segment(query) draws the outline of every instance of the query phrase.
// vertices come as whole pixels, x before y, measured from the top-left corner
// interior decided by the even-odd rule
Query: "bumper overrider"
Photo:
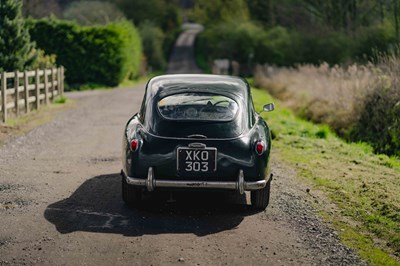
[[[154,176],[154,172],[152,167],[149,167],[148,172],[147,179],[143,179],[130,177],[125,174],[123,170],[121,170],[121,174],[128,184],[130,185],[146,187],[149,192],[153,191],[156,188],[184,188],[197,189],[195,188],[204,189],[218,189],[237,190],[242,194],[246,191],[252,191],[262,189],[266,186],[266,184],[272,180],[272,173],[270,176],[269,180],[262,180],[251,182],[246,182],[244,179],[244,175],[243,170],[239,170],[237,181],[226,182],[214,181],[196,181],[190,180],[186,181],[178,180],[156,180]]]

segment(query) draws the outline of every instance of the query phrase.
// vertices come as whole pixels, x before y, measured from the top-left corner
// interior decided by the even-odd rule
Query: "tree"
[[[192,19],[207,26],[220,22],[245,21],[249,20],[249,11],[246,0],[216,0],[212,1],[206,0],[197,0],[193,9],[190,15]]]
[[[23,6],[22,10],[25,17],[41,18],[46,17],[53,15],[57,17],[61,17],[61,8],[57,1],[58,0],[23,0]]]
[[[113,4],[109,2],[95,1],[89,1],[78,1],[71,3],[65,11],[64,10],[63,16],[65,19],[74,21],[82,25],[93,25],[98,24],[103,25],[107,24],[111,22],[118,21],[125,18],[124,14]]]
[[[1,0],[0,3],[0,70],[7,71],[22,70],[34,62],[34,57],[32,51],[34,45],[31,41],[30,36],[21,12],[22,4],[22,0]]]
[[[273,26],[275,22],[274,9],[274,5],[273,0],[247,0],[248,6],[250,13],[252,19],[258,21],[267,26]]]
[[[115,0],[114,3],[123,10],[127,18],[133,20],[135,25],[139,25],[144,22],[150,21],[157,26],[161,28],[165,31],[172,31],[177,28],[180,24],[180,15],[177,0]]]

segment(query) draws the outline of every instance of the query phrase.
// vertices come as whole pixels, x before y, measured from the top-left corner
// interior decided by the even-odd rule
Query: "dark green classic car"
[[[162,75],[151,79],[148,83],[140,111],[129,120],[124,131],[123,142],[122,198],[130,206],[139,204],[145,191],[151,192],[161,189],[173,190],[177,189],[192,190],[196,189],[213,190],[234,190],[242,194],[246,191],[251,191],[251,203],[257,209],[265,209],[269,202],[271,179],[269,161],[271,146],[271,135],[267,124],[254,109],[249,86],[246,81],[236,77],[213,75]],[[272,111],[274,107],[273,103],[264,106],[264,111]]]

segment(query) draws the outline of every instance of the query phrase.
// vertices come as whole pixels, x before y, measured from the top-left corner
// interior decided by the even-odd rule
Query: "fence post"
[[[55,80],[55,76],[54,67],[52,67],[51,70],[51,78],[52,76],[51,81],[51,99],[53,102],[54,98],[54,94]]]
[[[36,69],[35,74],[35,89],[36,105],[36,109],[38,110],[40,106],[40,96],[39,79],[39,71],[40,70]]]
[[[14,73],[14,80],[15,96],[15,108],[16,116],[19,116],[19,73],[20,72],[16,71]]]
[[[57,68],[57,96],[60,96],[61,86],[61,68]]]
[[[7,87],[6,73],[3,71],[1,74],[1,93],[2,99],[1,103],[2,107],[2,121],[5,123],[7,119],[7,109],[6,105],[7,101],[6,91]]]
[[[47,69],[42,70],[44,71],[44,81],[45,97],[45,103],[47,106],[49,102],[48,93],[48,78]]]
[[[25,109],[26,113],[28,113],[30,112],[29,99],[29,87],[28,89],[29,83],[29,79],[27,71],[25,69],[24,74],[24,84],[25,100]]]
[[[64,68],[65,67],[61,66],[61,82],[60,80],[61,84],[61,96],[63,96],[64,92]]]

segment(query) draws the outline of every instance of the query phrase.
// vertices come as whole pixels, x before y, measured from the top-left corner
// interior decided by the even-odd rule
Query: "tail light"
[[[137,150],[139,145],[139,141],[137,139],[133,139],[132,141],[131,139],[130,146],[131,151],[135,151]]]
[[[258,141],[255,146],[255,150],[258,155],[262,155],[265,151],[266,150],[266,146],[264,142],[262,141]]]

